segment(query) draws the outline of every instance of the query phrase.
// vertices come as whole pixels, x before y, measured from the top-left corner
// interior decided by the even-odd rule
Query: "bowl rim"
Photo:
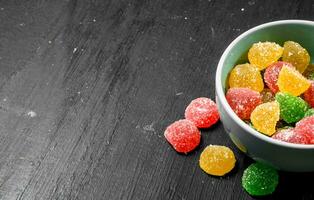
[[[233,40],[228,46],[223,53],[219,61],[216,72],[215,83],[216,91],[216,95],[220,101],[222,106],[227,112],[232,119],[241,127],[250,134],[264,141],[272,144],[281,146],[289,148],[300,149],[314,149],[314,145],[299,144],[289,143],[278,140],[272,139],[272,138],[261,133],[255,130],[243,121],[236,115],[227,102],[223,88],[221,82],[221,78],[224,61],[225,61],[227,56],[233,47],[241,40],[251,34],[261,29],[268,27],[286,24],[296,24],[303,25],[314,26],[314,21],[304,20],[297,20],[291,19],[293,20],[282,20],[265,23],[254,27],[246,31]]]

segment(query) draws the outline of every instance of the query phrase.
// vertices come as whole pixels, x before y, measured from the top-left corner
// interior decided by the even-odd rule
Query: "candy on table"
[[[283,129],[282,129],[276,132],[272,137],[274,139],[279,140],[290,143],[303,144],[309,144],[309,140],[307,136],[304,134],[297,134],[294,129],[295,128],[289,127],[291,128]]]
[[[282,60],[290,63],[294,66],[295,66],[298,71],[302,73],[304,72],[310,61],[310,57],[306,49],[304,49],[301,45],[296,42],[290,41],[284,42]]]
[[[279,104],[275,101],[272,102],[264,103],[256,107],[251,114],[250,118],[253,125],[256,130],[266,135],[270,136],[275,133],[276,129],[276,125],[279,120],[280,113]]]
[[[314,116],[309,116],[304,118],[298,122],[297,121],[295,129],[296,133],[300,134],[304,134],[308,137],[311,144],[314,144]]]
[[[185,118],[191,121],[199,128],[208,128],[214,124],[219,120],[219,114],[217,106],[211,99],[203,97],[201,97],[191,101],[191,102],[187,107],[185,111]]]
[[[231,88],[227,91],[226,96],[226,98],[230,106],[237,115],[242,119],[250,119],[250,116],[255,107],[262,103],[261,95],[257,92],[248,88]]]
[[[309,108],[308,104],[301,98],[300,97],[296,97],[287,93],[278,92],[275,97],[280,106],[280,115],[283,120],[288,123],[291,123],[296,122],[303,118],[305,114],[305,113]]]
[[[236,160],[234,154],[230,148],[224,146],[216,145],[208,145],[203,151],[200,156],[199,164],[201,169],[205,171],[208,174],[218,176],[222,176],[229,172],[234,168]]]
[[[278,172],[274,169],[266,165],[259,163],[252,163],[244,172],[242,178],[242,185],[245,190],[251,195],[256,196],[262,196],[272,194],[275,190],[277,186],[279,181],[279,177]]]
[[[304,116],[304,117],[313,116],[314,116],[314,109],[312,109],[314,108],[310,109],[307,111],[306,112]]]
[[[277,83],[279,74],[283,66],[286,66],[292,68],[294,67],[289,63],[281,61],[277,61],[266,68],[264,75],[264,80],[266,84],[270,89],[273,93],[277,93],[279,90]]]
[[[262,102],[265,103],[270,102],[275,100],[275,97],[271,90],[267,88],[265,88],[261,93],[262,98]]]
[[[190,120],[182,119],[184,120],[179,120],[173,123],[167,127],[164,133],[164,135],[167,140],[173,147],[177,152],[183,153],[187,153],[193,150],[198,146],[200,142],[201,136],[200,132],[193,122],[189,121]]]
[[[303,93],[309,88],[311,84],[309,80],[308,80],[304,77],[296,70],[294,68],[283,66],[279,74],[277,83],[281,92],[286,92],[291,94],[295,96],[298,96]]]
[[[304,76],[305,77],[310,80],[314,80],[314,64],[310,64],[306,69],[303,74]]]
[[[312,107],[314,108],[314,81],[311,81],[311,84],[309,88],[305,91],[303,97],[304,95],[304,100]]]
[[[246,63],[247,64],[243,64],[235,66],[232,70],[230,74],[228,82],[231,89],[232,88],[247,88],[260,92],[263,90],[264,86],[263,80],[259,70],[253,65]]]
[[[248,59],[250,63],[258,67],[259,71],[264,69],[271,64],[275,62],[281,57],[283,52],[283,48],[279,45],[273,42],[259,42],[253,44],[248,53]]]

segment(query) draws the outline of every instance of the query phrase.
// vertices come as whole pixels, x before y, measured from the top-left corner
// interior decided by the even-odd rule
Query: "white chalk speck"
[[[243,8],[241,8],[242,13],[245,9]]]
[[[77,94],[80,94],[82,92],[78,91]]]
[[[189,18],[185,17],[183,18],[186,20]]]
[[[51,44],[53,42],[49,40],[48,43]]]
[[[32,117],[32,118],[37,116],[36,112],[32,111],[30,111],[26,114],[31,117]]]
[[[73,54],[74,53],[77,51],[77,47],[76,46],[73,50]]]
[[[20,23],[19,26],[25,26],[27,24],[23,23]]]
[[[96,22],[96,19],[93,19],[93,22]]]
[[[151,124],[143,126],[143,130],[146,131],[148,131],[155,132],[155,131],[154,127],[153,129],[154,123],[153,121]]]
[[[183,92],[178,92],[180,93],[176,93],[176,96],[179,96],[183,94]]]
[[[3,9],[5,8],[0,8],[1,11],[5,10]]]

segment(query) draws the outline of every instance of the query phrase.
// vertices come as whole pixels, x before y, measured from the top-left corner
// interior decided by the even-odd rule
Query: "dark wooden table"
[[[221,123],[208,130],[202,130],[202,142],[199,148],[187,156],[176,153],[164,139],[163,132],[168,124],[183,117],[185,107],[192,99],[202,96],[214,98],[214,80],[217,63],[226,46],[237,36],[246,30],[261,23],[283,19],[314,19],[314,2],[310,0],[306,1],[265,1],[251,0],[247,1],[221,0],[131,0],[127,1],[111,0],[76,1],[72,0],[61,1],[57,0],[26,1],[1,0],[0,5],[0,199],[46,200],[53,199],[132,199],[137,200],[146,199],[253,199],[241,188],[241,178],[243,171],[252,161],[237,150],[225,134]],[[236,169],[225,177],[219,178],[206,175],[198,166],[198,161],[201,150],[208,144],[220,144],[229,146],[234,150],[238,161]],[[280,183],[276,193],[264,199],[314,199],[314,173],[301,174],[280,172]]]

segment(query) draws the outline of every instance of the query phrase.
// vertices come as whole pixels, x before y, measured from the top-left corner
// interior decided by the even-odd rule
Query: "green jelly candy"
[[[304,117],[313,116],[314,116],[314,109],[312,109],[314,108],[310,109],[307,111],[306,112],[304,116]]]
[[[244,172],[242,178],[242,185],[245,190],[251,195],[256,196],[262,196],[272,194],[275,190],[278,184],[279,180],[278,172],[274,169],[266,165],[259,163],[254,163],[249,166]]]
[[[275,98],[280,105],[280,115],[283,120],[288,123],[291,123],[296,122],[300,120],[304,117],[306,111],[309,109],[309,105],[302,99],[300,97],[296,97],[287,93],[278,92],[275,97]]]

